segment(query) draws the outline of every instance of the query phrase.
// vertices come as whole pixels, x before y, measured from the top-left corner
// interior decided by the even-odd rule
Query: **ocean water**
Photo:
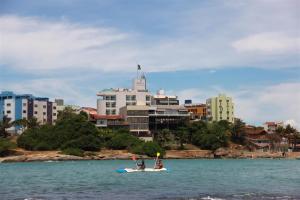
[[[192,199],[246,199],[248,200],[253,199],[257,200],[262,199],[300,199],[300,160],[260,160],[165,160],[164,164],[170,170],[166,172],[145,172],[121,174],[114,172],[118,167],[134,167],[133,161],[127,160],[97,161],[75,161],[53,162],[11,163],[0,163],[0,200],[25,200],[65,200],[70,199],[74,200],[93,199],[101,199],[105,200],[122,199],[138,200],[147,199]],[[152,166],[154,161],[147,160],[148,167]]]

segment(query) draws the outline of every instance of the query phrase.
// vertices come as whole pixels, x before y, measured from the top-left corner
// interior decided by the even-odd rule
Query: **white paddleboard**
[[[158,169],[150,168],[145,168],[144,170],[132,168],[122,168],[115,170],[119,173],[125,173],[140,172],[154,172],[167,171],[167,169],[165,168]]]

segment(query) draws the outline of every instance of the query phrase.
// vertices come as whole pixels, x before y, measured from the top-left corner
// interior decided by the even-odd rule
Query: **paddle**
[[[138,167],[136,157],[134,154],[132,157],[133,162],[134,160],[137,168]]]
[[[160,156],[160,152],[157,152],[154,166],[153,168],[155,168],[157,163],[158,157]]]

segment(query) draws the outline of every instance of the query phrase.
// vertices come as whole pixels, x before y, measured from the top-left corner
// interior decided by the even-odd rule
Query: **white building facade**
[[[150,106],[151,104],[151,93],[147,90],[146,83],[146,78],[143,74],[139,74],[139,70],[138,73],[137,77],[133,81],[133,85],[132,89],[128,89],[120,88],[114,89],[112,88],[103,90],[96,95],[100,97],[97,101],[97,111],[99,115],[119,115],[120,113],[119,109],[125,106],[138,105],[145,105]]]
[[[44,124],[48,123],[51,124],[56,122],[57,118],[57,114],[56,103],[50,102],[48,98],[35,97],[29,94],[21,95],[17,95],[9,91],[4,92],[0,93],[0,121],[5,116],[9,118],[11,122],[21,119],[25,119],[36,118],[40,124]],[[8,131],[14,132],[18,132],[22,127],[12,126]]]

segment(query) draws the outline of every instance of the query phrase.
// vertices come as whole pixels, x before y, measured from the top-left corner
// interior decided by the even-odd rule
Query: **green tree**
[[[288,124],[284,130],[284,134],[285,134],[289,141],[289,144],[292,144],[293,150],[295,150],[297,143],[298,139],[300,139],[300,136],[298,131],[296,130],[298,129],[296,129],[289,124]]]
[[[4,156],[8,155],[10,150],[14,149],[16,146],[16,145],[7,139],[5,138],[0,138],[0,156]]]
[[[236,119],[233,125],[232,124],[231,135],[231,141],[235,143],[242,144],[242,145],[245,144],[245,134],[246,136],[245,129],[245,123],[240,119]]]
[[[228,139],[227,128],[221,125],[216,122],[212,122],[214,123],[208,123],[204,126],[201,126],[193,135],[193,144],[203,149],[213,150],[213,151],[221,147],[226,147],[228,144]]]
[[[187,142],[189,133],[189,131],[187,127],[181,126],[183,127],[179,127],[175,132],[175,140],[179,143],[180,147],[180,149],[184,149],[184,143]]]
[[[12,124],[11,119],[6,116],[3,116],[2,121],[0,121],[0,137],[5,138],[9,136],[9,134],[6,129],[7,129],[13,126],[13,122]]]
[[[156,157],[158,151],[162,157],[165,153],[165,151],[157,142],[153,141],[148,141],[150,142],[145,142],[141,143],[133,148],[132,151],[134,153],[139,154],[146,155],[150,157]]]
[[[160,146],[164,147],[168,146],[167,145],[171,140],[172,134],[170,130],[168,129],[162,129],[164,130],[160,130],[154,135],[154,139]]]

